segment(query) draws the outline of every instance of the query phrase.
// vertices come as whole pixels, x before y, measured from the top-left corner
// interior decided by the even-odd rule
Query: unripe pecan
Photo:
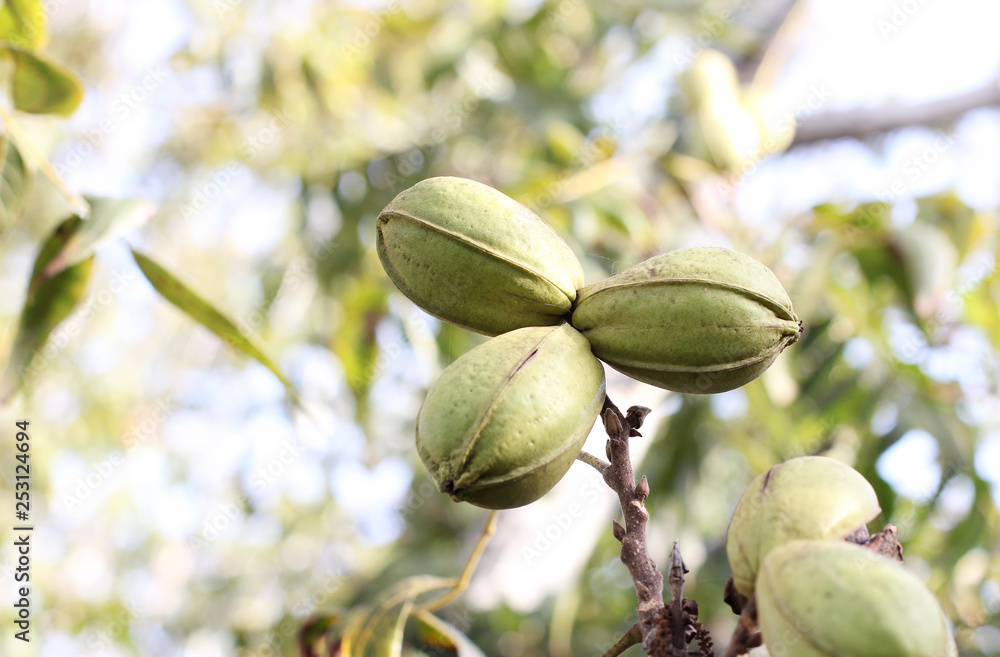
[[[741,497],[732,518],[727,537],[727,554],[733,573],[733,582],[739,592],[748,596],[754,594],[754,585],[760,564],[770,551],[787,542],[798,539],[823,539],[840,541],[864,527],[879,514],[880,509],[874,489],[862,475],[847,465],[828,457],[811,456],[796,458],[775,466],[753,480]]]
[[[435,316],[457,326],[488,335],[496,335],[521,327],[560,324],[570,311],[583,280],[582,266],[571,249],[550,226],[527,208],[498,191],[475,181],[452,177],[429,178],[400,193],[377,217],[376,245],[383,267],[396,286],[417,305]]]
[[[739,252],[725,248],[701,247],[673,251],[650,259],[581,290],[572,317],[572,323],[591,342],[594,354],[627,376],[670,390],[692,393],[718,393],[742,386],[764,372],[784,348],[798,340],[802,327],[781,284],[766,266]]]
[[[787,543],[771,552],[763,561],[756,586],[757,614],[764,641],[771,654],[789,657],[955,657],[957,652],[943,613],[936,599],[923,583],[899,563],[852,543],[800,540]]]
[[[559,481],[575,459],[597,417],[606,395],[603,365],[592,355],[586,339],[566,323],[555,327],[530,327],[508,332],[470,350],[449,366],[431,387],[418,415],[416,441],[418,454],[441,489],[457,501],[466,501],[485,508],[502,509],[525,505],[541,497]]]

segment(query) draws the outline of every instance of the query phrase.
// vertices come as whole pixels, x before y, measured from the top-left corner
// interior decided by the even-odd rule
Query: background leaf
[[[27,49],[37,49],[43,47],[48,39],[46,27],[47,19],[41,0],[5,0],[0,10],[0,41],[5,41]]]
[[[0,387],[0,403],[5,403],[23,386],[26,376],[24,371],[40,349],[47,341],[52,331],[71,314],[82,297],[90,277],[93,259],[86,259],[52,277],[46,277],[42,274],[46,265],[78,228],[80,220],[74,216],[66,220],[57,228],[43,245],[36,259],[27,297],[22,310],[14,343]]]
[[[133,249],[132,254],[140,269],[155,289],[167,300],[194,320],[216,335],[232,348],[256,360],[267,368],[283,383],[293,399],[297,399],[294,388],[290,382],[269,357],[262,352],[252,341],[242,334],[235,324],[210,304],[195,293],[160,265],[149,258]]]
[[[97,197],[85,197],[91,209],[90,218],[81,221],[80,226],[47,265],[45,274],[50,276],[67,267],[89,258],[101,244],[121,236],[149,220],[155,212],[155,207],[147,201],[138,199],[120,199]]]
[[[418,611],[411,616],[415,628],[416,638],[416,647],[435,655],[453,655],[457,657],[485,657],[484,653],[459,630],[442,619],[428,612]]]
[[[4,50],[14,59],[12,98],[15,109],[31,113],[54,114],[69,116],[73,114],[82,100],[84,89],[82,81],[74,72],[38,54],[8,45]]]
[[[14,143],[4,134],[0,139],[0,167],[0,228],[0,232],[12,227],[19,219],[23,208],[25,198],[30,188],[32,176]]]
[[[416,598],[420,595],[449,588],[452,584],[451,580],[428,576],[415,576],[406,579],[390,589],[371,606],[351,618],[341,637],[341,654],[345,657],[399,657],[402,650],[405,625],[413,609]]]

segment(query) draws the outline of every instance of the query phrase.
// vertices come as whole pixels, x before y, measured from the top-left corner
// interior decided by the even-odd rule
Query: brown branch
[[[606,470],[609,466],[609,464],[598,457],[581,449],[576,458],[578,460],[589,465],[594,468],[603,476]]]
[[[638,625],[642,634],[644,649],[654,641],[659,631],[659,621],[665,610],[663,599],[663,578],[647,551],[646,542],[646,529],[649,516],[644,504],[644,499],[636,489],[635,477],[629,453],[628,439],[633,431],[637,434],[639,426],[648,409],[629,412],[636,425],[630,424],[626,418],[610,400],[606,397],[602,417],[608,437],[607,450],[610,466],[604,470],[604,480],[618,495],[624,518],[624,533],[621,537],[622,548],[620,557],[632,577],[637,595]]]
[[[688,571],[685,566],[679,550],[679,539],[676,539],[673,545],[670,558],[669,581],[672,593],[671,608],[671,643],[675,652],[684,651],[687,647],[685,620],[683,608],[683,596],[684,576]]]
[[[805,117],[798,124],[792,146],[840,138],[863,138],[872,134],[882,133],[913,125],[942,126],[951,124],[968,111],[985,106],[1000,105],[1000,83],[994,81],[984,86],[967,93],[925,103],[912,105],[891,105],[838,112],[829,112]]]
[[[743,607],[739,622],[733,633],[730,643],[722,657],[738,657],[746,654],[753,648],[762,644],[762,636],[757,629],[757,615],[755,598],[751,597]]]
[[[897,527],[894,524],[887,525],[879,532],[867,539],[863,544],[867,548],[875,552],[900,563],[904,562],[902,546],[898,539]]]
[[[634,624],[628,631],[614,646],[604,653],[603,657],[617,657],[625,652],[628,648],[641,642],[642,638],[641,632],[638,624]]]
[[[737,591],[731,576],[725,587],[724,601],[733,609],[734,613],[740,614],[740,619],[723,657],[739,657],[746,654],[753,648],[762,644],[762,637],[758,629],[756,601],[754,596],[748,598]],[[846,541],[857,544],[896,561],[903,562],[902,547],[898,540],[896,527],[890,524],[875,535],[869,535],[867,528],[863,527],[855,533],[845,538]]]
[[[639,634],[644,651],[652,657],[709,657],[713,654],[711,637],[697,618],[697,603],[683,598],[684,576],[687,572],[680,554],[679,542],[675,541],[670,557],[669,581],[672,593],[671,604],[669,610],[663,600],[664,580],[655,563],[649,556],[646,544],[646,532],[649,516],[644,504],[650,492],[648,480],[644,475],[637,484],[629,453],[628,441],[630,437],[640,436],[639,429],[650,409],[633,405],[625,415],[606,397],[602,417],[609,438],[606,447],[609,463],[602,470],[604,480],[618,495],[624,518],[624,526],[613,520],[612,527],[614,537],[622,543],[621,560],[626,566],[633,580],[637,595],[638,622],[622,640],[606,655],[618,655],[613,651],[634,632]],[[698,648],[687,648],[691,641],[697,641]]]
[[[748,598],[735,588],[734,580],[731,575],[724,588],[724,596],[723,600],[732,610],[735,615],[741,615],[743,608],[748,602]]]

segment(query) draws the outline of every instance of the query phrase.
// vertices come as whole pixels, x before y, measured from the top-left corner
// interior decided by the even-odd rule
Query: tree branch
[[[583,450],[581,450],[577,456],[576,459],[593,467],[603,476],[610,464],[606,462],[598,457]]]
[[[984,86],[964,94],[916,105],[892,105],[839,112],[829,112],[806,117],[797,126],[792,146],[841,138],[853,138],[860,139],[872,134],[882,133],[913,125],[940,126],[951,124],[968,111],[985,106],[1000,105],[1000,83],[994,81]]]
[[[624,518],[624,533],[619,537],[622,543],[621,558],[633,579],[637,595],[638,623],[645,648],[655,639],[659,630],[659,621],[665,609],[663,598],[663,578],[647,551],[646,542],[646,529],[649,517],[644,505],[645,495],[640,497],[641,490],[637,491],[635,477],[630,458],[628,444],[629,434],[639,427],[631,425],[612,402],[606,397],[602,415],[605,429],[608,435],[607,450],[610,466],[604,470],[604,480],[618,495]],[[644,417],[644,413],[638,411],[633,413],[633,417]]]
[[[670,558],[669,580],[672,594],[671,607],[671,644],[675,652],[684,651],[687,647],[685,620],[683,610],[683,596],[684,576],[688,571],[685,566],[679,550],[679,539],[676,539],[673,545]]]
[[[459,577],[452,580],[453,586],[444,594],[417,607],[418,610],[433,612],[449,604],[459,597],[467,588],[488,542],[496,530],[498,511],[492,510],[482,533]]]
[[[625,652],[628,648],[641,642],[642,638],[641,632],[638,624],[634,624],[628,631],[614,646],[604,653],[603,657],[617,657]]]
[[[733,633],[732,637],[723,657],[738,657],[746,654],[753,648],[762,644],[761,635],[757,629],[757,615],[755,598],[751,597],[743,607],[739,622]]]
[[[650,492],[648,480],[643,475],[637,485],[629,454],[628,439],[642,434],[638,431],[650,409],[633,405],[624,416],[611,400],[606,397],[602,417],[609,438],[606,447],[610,462],[602,471],[605,482],[618,494],[624,518],[624,526],[614,521],[612,525],[614,537],[622,543],[621,560],[627,567],[635,585],[639,622],[604,656],[621,654],[615,651],[637,632],[644,650],[652,657],[709,657],[713,655],[711,638],[697,618],[697,603],[683,598],[684,575],[687,571],[680,554],[679,542],[675,541],[670,558],[669,581],[672,593],[671,604],[669,610],[663,600],[663,577],[648,554],[646,532],[649,516],[644,504]],[[687,648],[691,641],[697,641],[698,648]],[[623,649],[637,642],[625,644]]]

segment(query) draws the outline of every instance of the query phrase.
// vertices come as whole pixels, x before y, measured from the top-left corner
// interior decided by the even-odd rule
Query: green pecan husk
[[[475,181],[452,177],[438,177],[423,181],[400,193],[377,217],[376,249],[386,272],[399,289],[411,300],[432,315],[457,326],[488,335],[497,335],[517,328],[560,324],[568,315],[583,280],[582,265],[562,238],[532,211],[498,191]]]
[[[935,597],[920,580],[899,563],[853,543],[801,540],[787,543],[771,552],[763,561],[756,586],[757,614],[764,642],[771,654],[789,657],[955,657],[957,652],[944,615]]]
[[[785,290],[770,269],[747,255],[726,248],[700,247],[673,251],[645,261],[580,291],[572,317],[572,323],[591,343],[594,354],[619,371],[638,380],[673,391],[704,394],[723,392],[746,384],[765,371],[785,347],[797,341],[802,329]]]
[[[809,456],[795,458],[773,467],[753,480],[744,492],[734,512],[727,535],[727,555],[733,574],[733,582],[739,592],[747,596],[753,595],[755,582],[760,564],[770,551],[783,544],[798,539],[821,539],[839,541],[866,527],[881,511],[875,491],[863,476],[848,465],[827,457]]]
[[[474,348],[452,363],[431,387],[417,417],[416,444],[419,456],[441,489],[457,501],[465,501],[484,508],[503,509],[522,506],[538,499],[558,482],[572,464],[600,412],[605,396],[604,367],[591,353],[586,339],[566,323],[555,327],[530,327],[508,332]]]

